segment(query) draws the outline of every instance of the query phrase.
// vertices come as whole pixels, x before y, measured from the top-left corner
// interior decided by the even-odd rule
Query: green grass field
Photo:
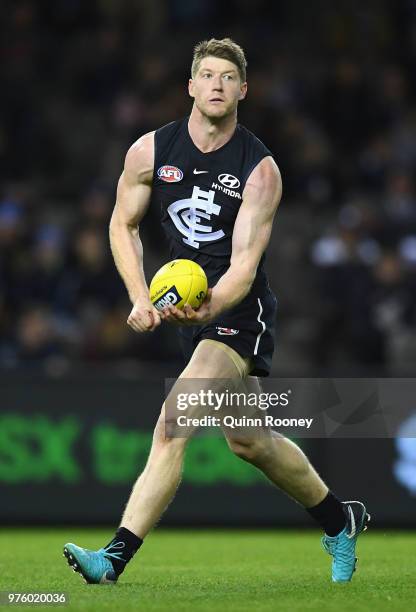
[[[15,592],[66,592],[71,600],[64,610],[94,610],[193,611],[220,611],[235,612],[250,611],[301,610],[408,611],[416,609],[416,532],[367,532],[360,538],[358,548],[359,566],[352,583],[345,585],[332,584],[330,580],[330,557],[320,550],[319,532],[285,531],[157,530],[151,534],[117,585],[86,585],[80,575],[72,572],[62,554],[62,546],[68,540],[89,548],[98,548],[109,540],[112,530],[82,530],[74,528],[51,530],[34,529],[28,530],[13,529],[0,531],[0,590],[11,590]],[[26,606],[12,606],[19,609],[51,609],[51,606]]]

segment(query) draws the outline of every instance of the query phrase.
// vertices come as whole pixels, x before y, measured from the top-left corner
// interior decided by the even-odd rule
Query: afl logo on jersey
[[[232,175],[231,174],[223,173],[218,176],[218,179],[221,184],[230,189],[236,189],[240,186],[240,182],[239,179]]]
[[[183,177],[183,173],[179,168],[170,165],[166,165],[159,168],[157,172],[158,177],[162,180],[169,183],[181,181]]]

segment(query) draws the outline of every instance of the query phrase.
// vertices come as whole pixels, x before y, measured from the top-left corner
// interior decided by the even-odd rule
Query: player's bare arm
[[[143,269],[143,249],[139,234],[139,225],[145,214],[149,205],[151,193],[154,159],[154,132],[143,136],[131,146],[126,156],[123,171],[118,182],[116,202],[110,224],[110,244],[116,266],[126,286],[133,307],[127,321],[128,325],[137,332],[153,331],[160,323],[163,315],[156,310],[150,302],[148,289]]]
[[[164,311],[167,320],[183,324],[199,325],[215,318],[220,314],[238,304],[248,293],[256,276],[257,267],[270,239],[274,216],[281,199],[282,191],[282,183],[279,170],[272,157],[265,157],[252,172],[247,181],[243,194],[243,200],[235,222],[232,241],[232,254],[229,268],[214,287],[208,292],[208,297],[196,312],[188,305],[181,311],[173,306],[166,307]]]

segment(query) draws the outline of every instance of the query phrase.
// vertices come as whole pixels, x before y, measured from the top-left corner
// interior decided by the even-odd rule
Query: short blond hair
[[[233,63],[237,67],[240,78],[243,83],[246,81],[246,69],[247,63],[243,48],[229,38],[225,38],[220,40],[213,38],[212,39],[203,41],[197,44],[194,49],[193,60],[191,70],[192,79],[194,78],[200,66],[201,60],[209,56],[227,60]]]

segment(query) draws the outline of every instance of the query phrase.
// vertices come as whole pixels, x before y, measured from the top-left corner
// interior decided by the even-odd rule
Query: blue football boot
[[[68,543],[64,546],[63,553],[74,572],[79,572],[84,578],[87,583],[92,584],[115,584],[118,577],[110,560],[113,555],[117,558],[118,553],[111,553],[102,548],[97,551],[93,551],[82,548],[72,543]]]
[[[357,539],[360,534],[367,529],[367,525],[371,517],[367,512],[364,504],[358,501],[348,501],[342,502],[344,511],[346,515],[346,525],[342,531],[337,535],[332,537],[325,534],[322,538],[322,544],[325,550],[333,557],[332,566],[332,582],[349,582],[351,579],[356,567],[357,559],[355,552]]]

